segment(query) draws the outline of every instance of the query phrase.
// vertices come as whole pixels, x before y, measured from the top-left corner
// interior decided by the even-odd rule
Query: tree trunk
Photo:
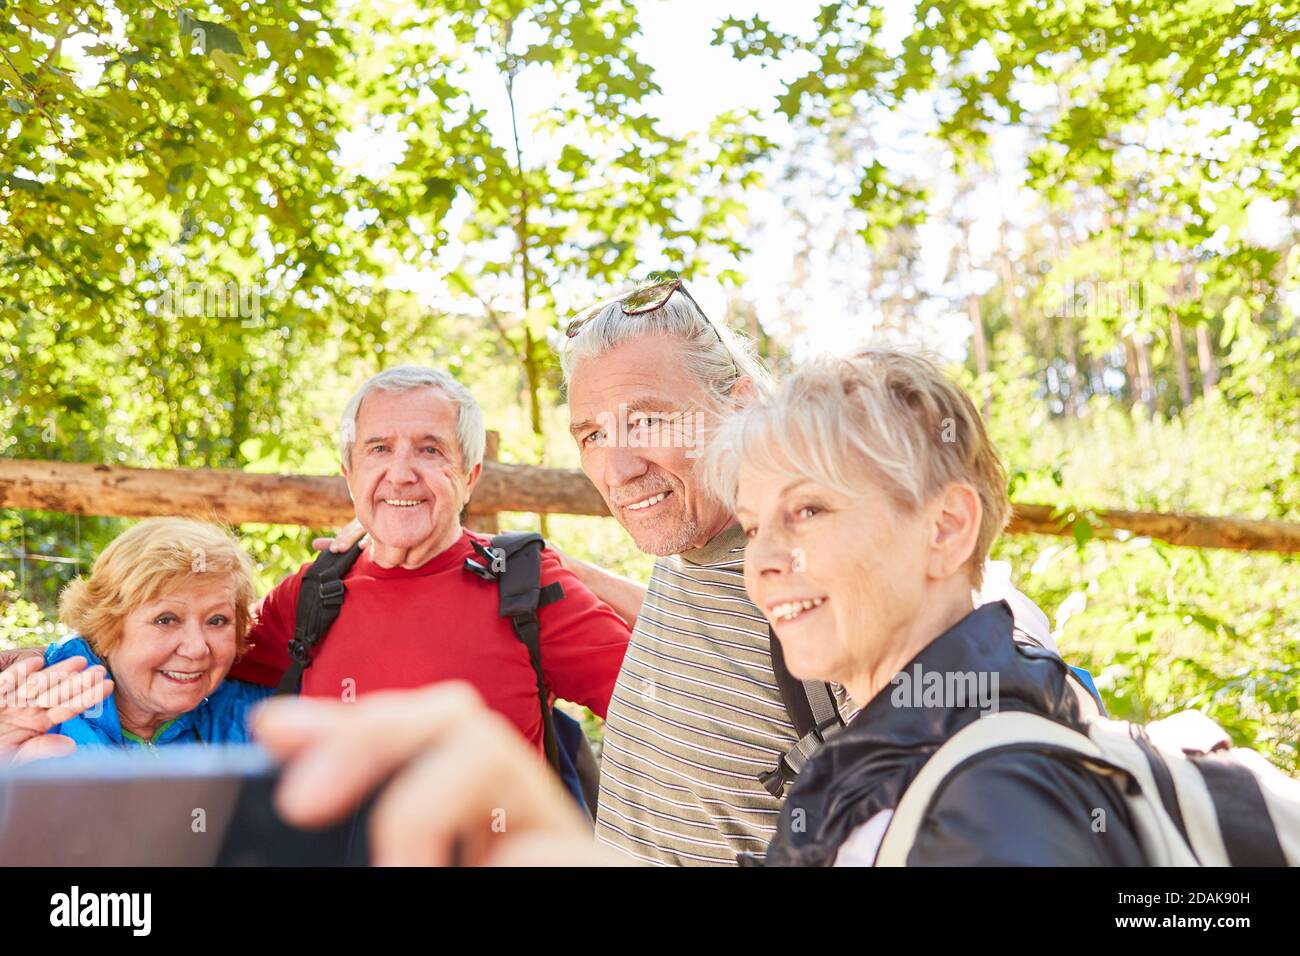
[[[1134,342],[1142,401],[1153,414],[1156,410],[1156,399],[1152,376],[1149,350],[1144,338],[1135,335]]]
[[[998,255],[1004,302],[1013,335],[1023,339],[1023,321],[1019,301],[1016,295],[1015,274],[1007,243],[1007,221],[1002,219],[999,225],[999,244]]]
[[[1170,321],[1170,329],[1171,341],[1177,372],[1180,401],[1183,408],[1190,405],[1192,401],[1192,391],[1181,322],[1176,312],[1171,312]]]
[[[1099,356],[1091,355],[1089,359],[1091,388],[1093,394],[1108,394],[1105,372],[1107,367],[1105,362]]]
[[[1125,338],[1123,342],[1125,350],[1125,363],[1130,405],[1140,400],[1140,385],[1135,346],[1131,339]]]
[[[968,291],[966,296],[968,316],[972,331],[972,352],[981,381],[983,415],[988,418],[991,399],[986,380],[989,370],[988,350],[978,297],[973,291]],[[971,289],[971,260],[969,250],[969,226],[964,235],[965,245],[961,251],[967,288]]]
[[[1209,397],[1215,390],[1218,379],[1218,370],[1209,333],[1208,321],[1203,321],[1197,325],[1197,350],[1203,396]]]
[[[523,353],[531,426],[537,441],[537,455],[540,463],[545,463],[545,438],[540,399],[541,377],[536,345],[529,323],[531,307],[532,272],[530,260],[528,215],[530,200],[518,129],[516,107],[513,94],[514,68],[508,66],[506,70],[506,88],[511,116],[516,162],[516,171],[520,186],[519,211],[516,224],[516,233],[521,267],[524,317],[524,346]],[[545,538],[548,534],[548,522],[544,513],[538,513],[539,530]],[[504,51],[509,58],[508,50],[513,28],[513,20],[506,25]]]
[[[1085,398],[1080,375],[1075,325],[1069,312],[1061,321],[1061,337],[1064,348],[1067,365],[1067,374],[1070,393],[1066,402],[1066,413],[1073,416],[1078,414],[1084,403]]]
[[[981,313],[978,298],[975,294],[969,293],[967,297],[968,314],[972,328],[972,349],[978,373],[981,379],[983,414],[987,419],[990,409],[990,398],[985,380],[989,370],[986,340],[982,324]]]

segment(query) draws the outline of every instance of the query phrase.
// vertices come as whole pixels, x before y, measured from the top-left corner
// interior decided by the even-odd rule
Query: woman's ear
[[[963,482],[954,482],[945,487],[931,505],[931,538],[927,571],[932,579],[943,580],[955,575],[968,563],[977,543],[982,517],[982,507],[978,494],[972,486]]]
[[[742,375],[733,385],[729,393],[730,398],[736,410],[743,409],[758,399],[758,391],[751,377]]]

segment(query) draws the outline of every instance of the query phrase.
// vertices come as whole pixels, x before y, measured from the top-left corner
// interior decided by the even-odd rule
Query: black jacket
[[[908,865],[1055,865],[1130,866],[1144,863],[1125,801],[1110,780],[1086,770],[1071,758],[1012,748],[982,756],[950,776],[925,817],[908,860]],[[903,696],[892,683],[862,708],[841,733],[826,743],[798,776],[783,807],[778,832],[768,850],[766,864],[830,866],[849,833],[882,810],[893,808],[928,758],[941,744],[982,713],[976,701],[965,707],[897,706]],[[984,673],[989,690],[997,673],[997,710],[1033,712],[1080,730],[1081,710],[1068,668],[1056,654],[1040,648],[1017,645],[1012,639],[1012,614],[1003,602],[979,608],[929,644],[900,674],[965,672]]]

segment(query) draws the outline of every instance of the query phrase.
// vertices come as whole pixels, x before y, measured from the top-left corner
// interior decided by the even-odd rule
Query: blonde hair
[[[252,562],[235,537],[220,525],[184,518],[158,518],[143,520],[114,539],[98,556],[88,577],[79,577],[66,586],[60,596],[60,621],[81,635],[101,657],[112,649],[122,638],[124,620],[132,610],[206,574],[229,575],[234,587],[235,619],[238,655],[248,650],[247,634],[251,626],[251,610],[255,595]]]
[[[973,587],[981,585],[984,560],[1010,515],[1006,472],[976,407],[963,390],[945,376],[934,362],[917,353],[874,347],[849,356],[814,359],[787,377],[773,399],[741,411],[722,424],[702,463],[712,492],[734,509],[738,473],[742,462],[760,470],[806,478],[850,496],[860,494],[864,480],[878,484],[908,513],[918,509],[949,484],[963,481],[977,492],[981,505],[981,523],[969,566]]]

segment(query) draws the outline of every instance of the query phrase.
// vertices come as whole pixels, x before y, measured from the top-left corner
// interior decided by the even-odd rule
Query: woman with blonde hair
[[[254,591],[251,561],[231,533],[214,524],[179,517],[144,520],[116,538],[100,554],[88,576],[72,581],[60,597],[60,619],[75,634],[48,648],[42,656],[22,660],[0,676],[0,745],[26,759],[62,755],[84,746],[148,747],[179,743],[246,742],[248,707],[270,694],[270,690],[226,678],[233,663],[247,650]]]

